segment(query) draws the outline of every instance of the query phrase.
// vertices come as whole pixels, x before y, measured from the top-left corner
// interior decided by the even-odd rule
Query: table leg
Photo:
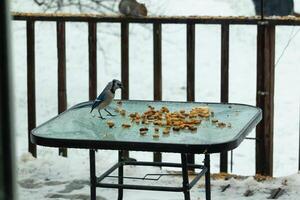
[[[89,151],[90,163],[90,192],[91,200],[96,200],[96,180],[95,167],[96,169],[95,162],[95,150],[90,149]]]
[[[118,169],[118,184],[123,184],[123,163]],[[123,198],[123,188],[119,188],[118,191],[118,200],[122,200]],[[119,151],[118,156],[118,161],[121,162],[123,161],[123,151]]]
[[[205,157],[204,164],[207,169],[207,171],[205,175],[205,184],[206,196],[206,200],[211,200],[211,191],[210,176],[210,156],[209,154],[205,154]]]
[[[184,199],[186,200],[190,200],[189,182],[188,174],[187,163],[187,155],[183,153],[181,155],[182,169],[183,185]]]

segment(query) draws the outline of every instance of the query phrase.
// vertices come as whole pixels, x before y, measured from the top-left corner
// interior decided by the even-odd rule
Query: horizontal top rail
[[[189,23],[202,24],[260,24],[263,22],[264,24],[279,25],[300,25],[300,17],[291,16],[277,17],[265,17],[263,21],[261,20],[260,16],[202,16],[162,16],[134,17],[126,17],[119,15],[86,14],[52,13],[28,13],[12,12],[13,20],[23,20],[46,21],[59,21],[82,22],[107,22],[116,23],[120,22],[135,23],[154,23],[177,24],[185,24]]]

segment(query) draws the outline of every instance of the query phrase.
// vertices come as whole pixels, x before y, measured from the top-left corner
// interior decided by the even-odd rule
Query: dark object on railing
[[[162,100],[162,53],[161,48],[162,44],[162,35],[161,24],[159,23],[154,23],[153,26],[153,64],[154,62],[153,71],[153,76],[154,100]],[[154,162],[161,162],[162,160],[162,154],[159,152],[154,152],[153,157]]]
[[[125,100],[128,100],[129,98],[129,24],[125,22],[122,22],[121,25],[121,81],[123,85],[124,89],[122,89],[121,98]],[[127,151],[123,151],[123,158],[125,159],[129,158],[129,152]]]
[[[262,12],[264,16],[274,16],[272,15],[278,16],[282,16],[293,15],[294,13],[294,0],[252,0],[255,6],[255,11],[257,15],[261,15]],[[263,4],[264,6],[261,5]],[[262,11],[263,9],[263,13]]]
[[[127,16],[140,17],[147,16],[147,14],[148,12],[146,7],[145,4],[140,3],[135,0],[121,0],[119,4],[119,12],[124,15]]]
[[[260,6],[261,6],[259,10],[260,10],[260,11],[261,20],[264,20],[264,11],[265,13],[264,9],[265,11],[264,6],[264,0],[260,0]],[[255,8],[256,10],[256,7]]]
[[[16,172],[14,166],[14,150],[12,118],[12,102],[11,72],[12,67],[10,57],[10,40],[9,21],[10,19],[7,0],[6,2],[5,0],[0,2],[0,29],[1,31],[0,38],[0,92],[1,96],[0,101],[0,142],[1,140],[0,149],[0,174],[0,183],[1,199],[9,200],[13,200],[16,198],[14,174]]]
[[[187,82],[187,101],[195,101],[195,24],[193,23],[189,23],[186,27],[186,38],[187,43],[186,48],[187,46],[187,78],[186,76]],[[189,164],[194,164],[195,162],[195,155],[193,154],[189,154],[188,153],[187,158]],[[189,170],[193,170],[195,169],[189,168]]]
[[[256,137],[258,141],[256,141],[256,174],[272,176],[273,172],[273,132],[274,110],[274,80],[275,72],[274,74],[275,58],[275,26],[271,25],[258,25],[257,42],[257,91],[256,98],[257,106],[263,110],[263,119],[258,125],[256,129]]]
[[[58,113],[61,113],[67,109],[67,104],[66,83],[66,61],[65,32],[65,22],[61,21],[60,21],[58,22],[57,23],[57,48],[58,68]],[[59,155],[61,155],[65,157],[67,156],[67,149],[59,148]]]
[[[97,26],[96,22],[89,22],[88,25],[88,35],[89,55],[89,100],[95,100],[97,96]]]
[[[228,103],[229,85],[229,25],[227,24],[222,24],[221,27],[221,86],[220,84],[221,92],[221,102],[224,103]],[[228,172],[228,152],[222,152],[220,155],[220,172]]]
[[[35,144],[31,143],[30,138],[30,131],[36,127],[36,105],[35,84],[35,22],[31,20],[27,20],[26,23],[27,46],[27,94],[28,124],[28,149],[31,154],[35,157],[37,157],[36,146]]]

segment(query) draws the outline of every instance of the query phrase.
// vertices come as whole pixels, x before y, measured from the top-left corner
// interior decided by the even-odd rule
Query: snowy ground
[[[86,199],[89,194],[88,177],[89,170],[88,161],[88,150],[70,150],[68,159],[57,156],[57,150],[52,148],[38,147],[38,159],[34,159],[27,152],[26,52],[25,29],[25,22],[13,22],[12,26],[14,73],[14,90],[16,117],[16,135],[19,193],[20,199]],[[248,189],[255,190],[254,195],[246,199],[264,199],[268,197],[271,189],[282,187],[288,191],[280,198],[285,199],[296,199],[299,194],[300,177],[297,173],[298,160],[299,108],[299,59],[300,34],[297,34],[276,66],[275,111],[274,156],[274,176],[283,178],[258,183],[251,178],[244,180],[212,181],[213,199],[242,199],[244,192]],[[234,25],[230,30],[230,101],[255,105],[256,46],[256,26],[238,26]],[[57,82],[56,34],[55,29],[55,23],[45,23],[37,22],[36,27],[36,63],[37,125],[57,114],[57,98],[56,94]],[[220,58],[220,27],[215,25],[196,25],[196,101],[219,102]],[[163,25],[163,42],[162,46],[163,60],[163,100],[186,100],[185,26],[181,25]],[[88,99],[88,73],[87,24],[81,23],[67,23],[67,77],[68,107]],[[151,26],[130,25],[130,99],[153,99],[152,80],[152,33]],[[252,15],[254,11],[253,6],[250,0],[215,0],[163,1],[144,1],[149,4],[149,8],[161,14],[172,15],[193,15],[197,14],[210,15]],[[120,58],[119,25],[98,24],[98,40],[105,53],[98,49],[98,92],[113,78],[120,78]],[[255,147],[253,141],[244,141],[234,152],[233,173],[243,175],[253,175],[255,171]],[[124,197],[131,200],[140,199],[150,200],[161,199],[171,200],[182,199],[182,194],[126,191]],[[276,60],[279,58],[291,35],[296,34],[300,27],[278,27],[276,39]],[[97,153],[97,170],[102,171],[116,161],[117,155],[113,152],[104,151]],[[37,12],[41,10],[29,1],[13,0],[11,6],[13,11],[32,11]],[[204,199],[203,179],[192,191],[192,199]],[[116,190],[98,189],[98,193],[105,199],[116,199]],[[138,159],[151,160],[153,154],[133,152],[131,156]],[[212,155],[212,172],[218,172],[218,155]],[[163,161],[179,161],[179,156],[172,154],[164,154]],[[129,174],[136,173],[140,176],[145,171],[138,168],[128,168],[125,172]],[[180,178],[162,180],[163,184],[175,183],[180,184]],[[229,184],[232,186],[222,194],[220,187]],[[203,157],[196,157],[198,162],[202,162]],[[157,167],[148,170],[158,172]],[[287,184],[282,183],[286,178]],[[300,7],[297,3],[296,8]]]

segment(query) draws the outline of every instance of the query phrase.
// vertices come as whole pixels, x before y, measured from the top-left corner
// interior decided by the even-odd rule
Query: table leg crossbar
[[[114,188],[118,189],[118,200],[121,200],[123,197],[123,189],[146,190],[164,191],[175,192],[183,192],[184,194],[185,200],[190,200],[190,189],[198,182],[200,178],[204,175],[206,176],[205,180],[206,184],[206,199],[210,200],[210,187],[209,164],[209,155],[205,155],[205,165],[187,164],[187,154],[181,154],[181,164],[177,163],[157,162],[150,162],[128,161],[124,161],[122,158],[122,151],[119,152],[119,161],[99,177],[96,177],[95,170],[95,154],[94,150],[90,150],[90,163],[91,171],[90,169],[91,181],[91,199],[94,200],[96,199],[96,187],[109,188]],[[123,176],[123,169],[125,165],[146,166],[171,167],[178,167],[182,168],[182,174],[147,174],[143,177],[129,177]],[[147,185],[139,185],[123,184],[123,179],[129,179],[148,180],[157,181],[163,176],[173,176],[175,175],[181,175],[183,179],[182,187],[161,186]],[[199,169],[201,170],[195,177],[191,182],[189,182],[188,169]],[[108,183],[101,182],[106,178],[118,178],[118,184]],[[109,175],[118,168],[118,176]]]

